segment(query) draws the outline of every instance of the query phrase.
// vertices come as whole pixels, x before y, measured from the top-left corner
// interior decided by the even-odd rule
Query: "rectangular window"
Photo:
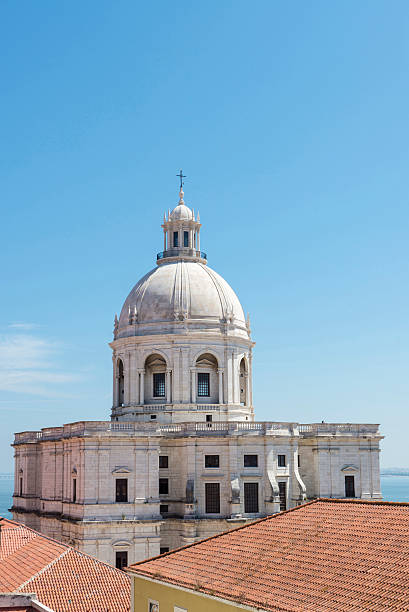
[[[213,513],[220,514],[220,483],[205,483],[205,513]]]
[[[73,480],[73,488],[72,499],[73,503],[76,503],[77,495],[77,480],[75,477]]]
[[[189,235],[188,231],[184,231],[184,247],[188,247],[189,245]]]
[[[154,373],[153,376],[153,397],[165,397],[165,373]]]
[[[219,455],[205,455],[205,468],[219,468]]]
[[[166,504],[161,504],[160,507],[160,514],[164,514],[168,513],[169,509],[169,506]]]
[[[159,494],[162,495],[167,495],[169,492],[169,480],[166,478],[159,478]]]
[[[173,247],[178,247],[179,245],[179,237],[178,232],[173,232]]]
[[[300,466],[300,456],[301,455],[297,454],[297,463],[299,469]]]
[[[20,490],[19,491],[19,495],[22,496],[23,494],[23,478],[20,478],[19,485]]]
[[[350,498],[354,498],[355,496],[355,489],[354,476],[352,475],[348,475],[346,476],[345,477],[345,497]]]
[[[279,489],[280,507],[280,511],[282,511],[286,510],[286,496],[287,498],[286,491],[286,482],[278,482]]]
[[[168,456],[160,455],[159,458],[159,468],[163,468],[165,469],[169,467],[168,462]]]
[[[258,483],[246,482],[244,484],[244,505],[245,513],[259,513],[258,487]]]
[[[211,423],[212,421],[212,416],[211,414],[209,415],[210,414],[206,415],[206,422]]]
[[[205,397],[210,396],[210,377],[209,373],[198,373],[198,396],[203,397]]]
[[[258,467],[258,455],[246,455],[245,453],[244,458],[244,467]]]
[[[128,480],[126,479],[116,479],[116,502],[127,502],[128,500]]]
[[[278,467],[286,467],[286,455],[282,454],[279,454],[278,457]]]
[[[169,547],[160,547],[160,554],[163,554],[169,552]]]
[[[116,557],[115,561],[115,565],[117,569],[123,570],[128,564],[128,555],[127,551],[117,551],[115,557]]]

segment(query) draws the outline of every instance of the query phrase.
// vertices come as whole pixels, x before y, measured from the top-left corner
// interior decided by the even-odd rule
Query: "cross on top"
[[[181,169],[179,174],[175,175],[178,176],[180,179],[180,190],[182,190],[183,184],[183,178],[187,178],[185,177],[187,176],[183,175],[182,169]]]

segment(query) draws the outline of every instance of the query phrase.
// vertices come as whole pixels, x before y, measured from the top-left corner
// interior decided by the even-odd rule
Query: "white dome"
[[[224,333],[247,338],[249,337],[242,307],[234,291],[222,277],[206,265],[200,262],[179,260],[163,264],[152,270],[137,283],[128,296],[121,311],[118,328],[117,337],[170,333],[177,334],[186,334],[186,325],[190,331],[209,331],[213,333]]]
[[[192,220],[193,218],[193,213],[191,209],[184,204],[178,204],[173,210],[170,214],[169,220],[170,219],[171,221],[178,220]]]

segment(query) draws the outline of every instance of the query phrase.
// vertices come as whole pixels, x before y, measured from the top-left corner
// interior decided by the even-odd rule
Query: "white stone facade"
[[[158,255],[158,267],[141,279],[130,293],[115,324],[113,343],[113,406],[110,421],[82,422],[15,435],[15,489],[13,501],[14,518],[48,535],[75,544],[78,548],[114,565],[125,551],[128,564],[236,526],[245,521],[293,507],[309,498],[353,496],[380,500],[379,455],[380,434],[377,425],[313,424],[255,422],[252,395],[252,343],[249,323],[233,290],[217,273],[207,267],[206,254],[200,251],[200,221],[184,203],[181,190],[179,205],[164,219],[164,252]]]

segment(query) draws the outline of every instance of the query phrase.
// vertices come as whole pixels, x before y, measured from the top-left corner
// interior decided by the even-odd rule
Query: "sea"
[[[409,502],[409,475],[381,475],[381,484],[383,499],[387,501]],[[12,503],[13,483],[14,485],[13,475],[0,474],[0,517],[12,518],[9,508],[11,507]]]

